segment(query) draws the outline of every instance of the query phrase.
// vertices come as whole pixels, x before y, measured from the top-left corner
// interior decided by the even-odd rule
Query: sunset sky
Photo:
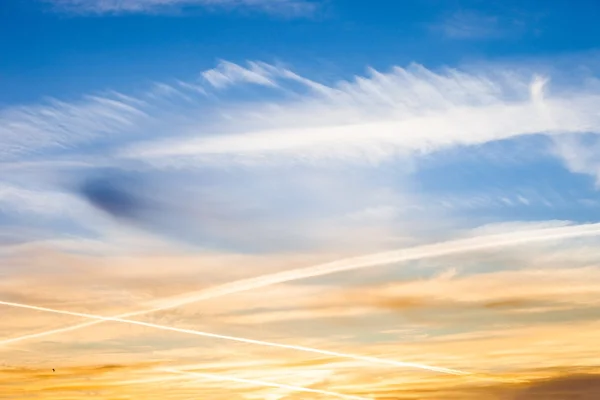
[[[2,0],[0,6],[0,400],[112,400],[299,400],[303,399],[440,400],[590,400],[600,398],[600,41],[600,3],[595,1],[471,0]]]

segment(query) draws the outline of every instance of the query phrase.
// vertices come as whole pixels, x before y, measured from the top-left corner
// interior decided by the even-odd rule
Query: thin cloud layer
[[[554,385],[546,383],[572,373],[593,373],[598,361],[597,352],[591,352],[599,328],[593,313],[586,318],[572,318],[587,304],[595,304],[599,285],[586,268],[539,271],[548,264],[534,258],[516,266],[524,271],[456,276],[433,274],[430,279],[406,279],[404,284],[356,288],[358,297],[344,295],[345,301],[332,304],[337,285],[308,284],[246,294],[162,315],[161,323],[251,337],[261,336],[269,340],[364,354],[383,355],[390,359],[408,359],[415,362],[436,361],[491,373],[485,382],[467,377],[446,378],[437,375],[403,371],[399,382],[398,370],[331,358],[315,358],[290,351],[268,350],[261,347],[175,337],[145,329],[112,325],[79,333],[73,332],[42,341],[1,348],[9,359],[19,359],[27,368],[3,368],[0,377],[6,382],[28,382],[28,393],[50,398],[72,398],[92,391],[104,396],[124,395],[156,397],[166,389],[175,400],[190,395],[192,391],[217,398],[231,398],[231,393],[212,379],[173,380],[159,369],[172,368],[249,380],[273,382],[378,399],[419,397],[427,393],[434,398],[477,398],[510,399],[530,393],[584,395],[591,385]],[[128,269],[132,278],[163,273],[163,289],[181,292],[180,278],[194,271],[194,263],[218,274],[214,262],[230,265],[247,264],[249,260],[221,257],[190,262],[184,266],[175,259],[165,259],[151,269],[144,268],[144,260],[107,261],[103,273],[88,278],[95,286],[54,279],[67,287],[81,287],[81,299],[75,291],[48,286],[45,290],[62,298],[51,300],[55,307],[112,312],[117,308],[130,309],[136,305],[118,300],[117,293],[102,292],[102,288],[114,287]],[[381,297],[395,292],[404,296],[407,292],[428,298],[444,294],[458,301],[441,310],[446,314],[454,308],[463,310],[463,316],[443,319],[427,313],[425,309],[440,307],[435,302],[423,304],[422,314],[407,313],[400,324],[389,317],[377,318],[378,313],[361,305],[366,301],[378,304]],[[519,296],[532,304],[540,300],[540,294],[560,300],[565,312],[557,314],[550,306],[527,310],[515,303],[486,309],[487,319],[468,305],[475,297],[480,304],[504,297]],[[45,326],[75,323],[61,318],[45,320],[46,314],[15,313],[7,308],[11,326],[4,326],[12,332],[39,331]],[[275,393],[256,385],[234,387],[240,399]],[[264,318],[268,309],[279,309],[292,318],[276,319]],[[81,301],[93,297],[92,292],[103,293],[104,305]],[[337,306],[336,316],[320,319],[321,310]],[[156,280],[151,279],[139,287],[151,294]],[[490,260],[488,255],[470,258],[474,265]],[[80,259],[73,263],[74,272],[89,260]],[[285,259],[276,260],[270,257],[270,262],[284,269]],[[503,256],[520,254],[525,248],[502,252]],[[294,398],[304,398],[292,390],[280,394]],[[301,310],[306,314],[296,325],[292,320]],[[132,280],[123,293],[136,289]],[[526,317],[520,320],[513,316],[525,311]],[[511,293],[502,293],[502,287],[512,287]],[[540,276],[545,280],[540,291],[538,284]],[[597,245],[591,255],[598,260]],[[4,288],[18,283],[5,281]],[[578,243],[568,250],[578,252]],[[446,259],[445,265],[455,263],[454,259]],[[41,304],[50,301],[27,299]],[[408,309],[401,308],[395,319]],[[91,264],[87,271],[99,270]],[[39,326],[23,325],[35,321]]]
[[[394,1],[376,3],[336,0],[37,0],[8,2],[0,14],[2,60],[0,70],[0,156],[0,400],[78,400],[84,398],[170,400],[326,400],[452,400],[597,399],[600,366],[600,62],[593,38],[600,34],[595,20],[600,4],[571,5],[566,2]]]
[[[154,158],[184,156],[193,157],[196,162],[220,156],[265,157],[278,154],[306,159],[353,155],[375,161],[398,154],[431,152],[454,146],[477,145],[524,135],[541,134],[590,133],[598,130],[598,115],[593,111],[599,97],[597,93],[576,87],[547,90],[550,79],[508,71],[470,73],[453,70],[433,72],[419,66],[412,66],[407,69],[396,68],[387,74],[375,71],[352,82],[343,81],[329,87],[299,76],[287,69],[253,62],[248,68],[225,62],[216,69],[203,72],[203,80],[215,89],[224,89],[232,85],[249,84],[281,89],[277,106],[268,99],[230,105],[210,112],[209,124],[205,121],[206,113],[196,120],[174,115],[187,126],[172,136],[193,137],[182,140],[160,141],[156,144],[136,145],[121,154],[131,157]],[[184,101],[197,99],[196,110],[209,109],[198,91],[203,91],[200,81],[170,85],[160,85],[137,99],[122,96],[94,97],[91,103],[86,102],[69,105],[58,103],[43,107],[10,109],[3,111],[8,144],[14,149],[45,146],[45,142],[36,145],[27,138],[38,139],[40,129],[44,129],[46,140],[54,140],[54,145],[75,144],[92,134],[104,136],[104,132],[136,131],[144,121],[132,121],[133,115],[140,118],[165,106],[155,100],[158,93],[164,98],[169,91],[171,107],[182,107],[189,112],[191,106]],[[77,120],[88,124],[98,117],[100,125],[76,125]],[[298,93],[293,84],[301,84],[307,91]],[[105,125],[112,121],[121,125]]]
[[[53,100],[42,105],[11,107],[2,111],[4,168],[12,173],[5,178],[6,193],[0,200],[8,213],[15,209],[42,209],[34,202],[40,197],[69,199],[71,205],[51,215],[98,235],[115,224],[115,200],[136,201],[136,216],[128,219],[133,227],[181,241],[225,248],[265,249],[264,244],[282,248],[292,245],[299,248],[367,243],[370,248],[409,241],[419,230],[423,234],[442,221],[497,207],[519,210],[565,208],[577,204],[593,209],[591,194],[580,186],[571,198],[557,200],[554,188],[542,187],[539,179],[507,183],[493,189],[481,187],[478,192],[427,192],[423,187],[422,170],[436,154],[438,173],[449,168],[444,162],[461,167],[465,162],[464,154],[482,153],[477,169],[484,171],[492,165],[519,166],[503,155],[533,138],[536,142],[521,150],[523,166],[549,159],[576,172],[593,171],[594,163],[575,166],[565,151],[552,151],[552,141],[600,130],[596,105],[600,99],[594,88],[572,83],[552,86],[552,76],[541,77],[535,70],[498,68],[431,71],[417,65],[381,72],[372,70],[364,77],[333,83],[321,83],[299,75],[286,67],[254,62],[244,66],[222,61],[215,69],[202,72],[198,79],[157,84],[135,95],[110,92],[70,103]],[[108,173],[112,176],[101,194],[89,187]],[[115,185],[124,179],[136,183],[118,191]],[[257,227],[261,230],[262,244],[250,232]],[[191,180],[203,183],[192,187],[186,183]],[[516,173],[502,170],[493,175]],[[371,210],[387,210],[385,216]]]
[[[193,79],[157,83],[138,93],[108,92],[69,102],[55,100],[0,109],[2,176],[0,183],[0,222],[8,233],[1,241],[0,300],[101,317],[159,309],[136,317],[143,326],[108,322],[70,329],[87,321],[72,315],[48,315],[40,309],[5,309],[8,323],[0,331],[1,352],[12,362],[0,371],[0,385],[14,398],[32,395],[49,399],[74,399],[82,396],[172,398],[302,399],[298,388],[373,399],[513,399],[531,393],[558,396],[564,386],[543,383],[579,373],[596,373],[600,280],[594,176],[597,172],[588,146],[580,146],[581,138],[595,138],[600,129],[597,89],[525,66],[427,70],[418,64],[336,82],[322,82],[294,73],[290,67],[255,62],[244,65],[223,62]],[[468,376],[446,377],[430,371],[402,370],[355,359],[219,340],[215,337],[184,335],[190,330],[482,373],[486,382]],[[217,298],[196,299],[239,280],[250,285],[248,291],[230,291]],[[203,380],[166,373],[164,369],[203,374]],[[572,392],[583,395],[594,388],[585,382]],[[15,377],[27,383],[28,394],[15,385]],[[274,382],[278,388],[260,387],[259,382]],[[219,376],[229,379],[225,390]]]
[[[527,135],[589,132],[598,130],[597,113],[590,112],[598,101],[599,95],[582,90],[578,94],[563,92],[544,94],[549,80],[538,77],[518,75],[503,71],[503,75],[470,74],[452,70],[435,73],[418,65],[407,69],[397,68],[387,74],[372,70],[370,76],[358,78],[353,82],[342,82],[330,87],[295,79],[308,86],[312,93],[299,100],[292,99],[285,105],[266,104],[236,111],[236,122],[226,124],[232,134],[165,142],[131,149],[125,156],[153,159],[180,157],[190,163],[205,162],[214,159],[246,159],[256,162],[279,157],[303,160],[336,159],[380,162],[390,157],[433,152],[449,147],[475,145]],[[273,87],[272,73],[258,74],[254,68],[245,76],[225,63],[218,71],[219,83],[241,79]],[[235,133],[235,125],[244,120],[246,129]],[[217,76],[212,71],[204,75]]]
[[[316,3],[304,0],[45,0],[54,4],[58,9],[70,12],[89,14],[153,14],[183,10],[192,8],[217,9],[255,9],[265,12],[276,14],[285,14],[294,16],[311,14],[316,9]]]
[[[471,10],[461,10],[447,15],[439,22],[430,27],[433,33],[441,34],[450,39],[459,40],[481,40],[498,39],[506,36],[510,36],[524,32],[525,21],[517,19],[513,16],[508,17],[496,14],[484,14]]]

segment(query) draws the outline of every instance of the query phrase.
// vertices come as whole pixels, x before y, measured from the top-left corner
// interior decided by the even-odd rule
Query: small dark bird
[[[52,369],[53,372],[55,372],[55,369]]]

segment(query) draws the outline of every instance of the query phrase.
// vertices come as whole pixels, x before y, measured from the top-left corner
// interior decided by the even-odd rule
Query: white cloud
[[[260,63],[236,64],[224,62],[193,80],[157,83],[137,96],[116,93],[92,96],[70,103],[52,100],[42,105],[21,106],[0,110],[0,147],[4,170],[10,171],[10,185],[23,181],[34,193],[19,200],[13,192],[7,192],[3,206],[44,214],[59,208],[44,209],[35,193],[52,194],[68,189],[52,187],[64,179],[76,179],[105,167],[138,174],[152,183],[156,195],[170,198],[163,217],[155,219],[196,240],[221,240],[229,245],[257,246],[256,240],[278,246],[308,242],[367,250],[395,243],[412,243],[435,230],[440,233],[460,213],[500,207],[538,207],[543,202],[532,188],[487,186],[483,189],[461,192],[428,193],[410,184],[419,165],[415,160],[426,153],[443,158],[439,150],[480,148],[482,144],[537,134],[556,136],[582,132],[600,132],[600,93],[594,88],[581,89],[575,85],[549,87],[547,78],[530,71],[487,68],[483,71],[431,70],[415,65],[382,73],[371,69],[367,76],[331,84],[315,82],[284,67]],[[76,220],[79,225],[101,226],[92,212]],[[239,85],[244,88],[244,96],[237,97]],[[463,151],[454,160],[461,163]],[[212,180],[209,185],[191,186]]]
[[[178,82],[172,85],[160,83],[136,98],[120,94],[87,97],[80,101],[69,103],[53,100],[45,105],[14,107],[0,111],[3,154],[7,157],[36,152],[50,146],[62,148],[88,143],[106,136],[119,145],[117,154],[121,157],[149,162],[155,166],[162,165],[198,166],[204,163],[241,162],[247,164],[296,161],[339,160],[346,162],[380,162],[393,157],[426,154],[453,147],[473,146],[525,135],[600,132],[600,92],[573,87],[548,89],[548,77],[540,77],[532,70],[530,74],[507,71],[464,72],[448,69],[436,72],[414,64],[405,69],[396,67],[387,73],[370,70],[368,76],[327,85],[299,76],[288,69],[261,63],[250,63],[246,67],[223,61],[216,68],[203,72],[200,81]],[[250,100],[207,102],[206,94],[217,89],[216,96],[227,96],[223,89],[248,83],[278,89],[273,100],[261,94]],[[145,128],[151,128],[153,141],[142,142]],[[136,132],[132,146],[123,147],[131,138],[125,134]],[[160,123],[169,130],[168,140],[163,138]]]
[[[454,14],[447,18],[441,26],[442,31],[446,36],[454,38],[479,38],[499,35],[498,21],[498,17],[481,15],[471,12],[462,11]]]
[[[179,325],[234,322],[228,329],[254,329],[257,323],[270,324],[263,334],[277,336],[282,319],[315,333],[307,342],[333,340],[327,333],[348,334],[350,339],[372,344],[378,331],[390,328],[387,315],[377,322],[377,313],[364,307],[321,308],[309,314],[300,307],[308,305],[299,299],[326,301],[340,282],[338,275],[300,285],[286,285],[276,277],[302,278],[344,271],[343,284],[357,286],[375,281],[399,279],[398,285],[373,286],[374,297],[394,299],[409,295],[438,297],[440,302],[464,304],[498,303],[520,297],[536,300],[515,312],[554,308],[555,304],[536,304],[560,294],[579,309],[598,304],[600,272],[597,268],[599,224],[579,225],[561,221],[508,222],[484,225],[469,213],[469,222],[480,227],[470,230],[452,220],[456,211],[525,204],[537,209],[549,192],[536,188],[506,188],[492,176],[484,191],[451,189],[439,195],[412,185],[408,177],[421,167],[414,159],[424,152],[443,159],[442,149],[465,147],[454,161],[465,168],[486,167],[486,160],[468,163],[460,156],[481,144],[538,133],[576,140],[575,151],[559,153],[573,171],[594,172],[594,149],[579,141],[578,132],[599,133],[599,93],[594,88],[550,87],[532,73],[432,71],[416,66],[383,73],[374,71],[353,81],[325,85],[297,75],[287,69],[258,63],[242,66],[225,62],[196,80],[159,83],[135,98],[116,94],[69,103],[59,101],[0,110],[0,158],[11,162],[1,165],[0,212],[19,229],[59,215],[88,227],[71,232],[72,223],[61,219],[31,241],[0,249],[5,258],[3,287],[38,304],[59,300],[68,307],[96,307],[102,315],[119,312],[127,304],[134,309],[193,297],[207,285],[281,272],[249,282],[281,283],[271,287],[161,317],[176,319]],[[171,205],[151,212],[156,226],[187,234],[206,248],[219,240],[226,245],[205,257],[159,257],[155,255],[199,250],[180,247],[111,219],[60,185],[59,174],[77,178],[106,166],[150,181],[148,192]],[[447,359],[427,354],[413,343],[431,332],[417,331],[407,346],[393,350],[362,347],[365,353],[410,356],[412,360]],[[47,247],[66,252],[93,253],[94,257],[63,257],[38,250]],[[489,273],[489,269],[513,269],[523,265],[557,270]],[[225,252],[260,251],[267,247],[268,256],[222,256]],[[112,327],[85,335],[85,341],[105,340]],[[359,274],[349,270],[387,262],[393,265]],[[438,166],[432,179],[443,181],[453,172]],[[344,317],[355,325],[351,333],[346,325],[331,326]],[[1,220],[4,233],[25,236]],[[501,350],[480,345],[472,355]],[[77,271],[62,275],[56,270],[65,264]],[[185,170],[157,170],[166,165],[184,165]],[[562,345],[552,347],[572,358],[574,353]],[[340,259],[369,251],[379,252],[359,258]],[[538,351],[539,330],[529,342]],[[419,262],[399,268],[392,264],[410,260]],[[158,356],[173,360],[178,354],[161,352]],[[304,321],[319,316],[322,327]],[[192,360],[191,347],[178,355]],[[457,343],[454,354],[464,354],[464,345]],[[312,375],[300,380],[296,384],[311,384]],[[477,322],[489,330],[491,318]],[[145,344],[136,339],[137,351],[144,352]],[[246,96],[236,97],[241,84]],[[130,257],[137,252],[151,255],[147,257]],[[291,247],[296,254],[280,254]],[[527,348],[521,342],[509,348]],[[252,168],[237,168],[237,161]],[[483,251],[482,256],[462,251]],[[238,351],[227,346],[228,356]],[[569,337],[562,331],[552,337]],[[436,278],[422,279],[434,271]],[[423,226],[434,227],[423,235]],[[574,210],[578,220],[583,208]],[[97,158],[88,159],[90,148]],[[288,324],[286,335],[296,327]],[[580,157],[585,149],[591,158]],[[356,291],[364,301],[366,292]],[[500,234],[493,239],[482,234]],[[161,339],[153,335],[151,345]],[[460,364],[471,365],[466,357]],[[515,244],[519,249],[501,247]]]
[[[21,187],[3,184],[0,183],[0,211],[8,210],[25,214],[34,214],[38,216],[47,216],[68,215],[75,216],[86,208],[84,203],[74,196],[67,193],[33,190]]]
[[[141,93],[127,95],[117,92],[88,95],[69,102],[52,98],[36,104],[11,106],[0,110],[0,161],[18,160],[18,166],[31,161],[22,157],[40,155],[47,158],[50,150],[54,156],[63,152],[70,155],[69,159],[54,160],[64,166],[69,163],[83,165],[87,160],[71,158],[81,153],[82,148],[90,146],[121,144],[130,140],[136,140],[153,133],[165,126],[177,136],[181,126],[197,125],[199,121],[212,121],[203,114],[198,117],[200,111],[213,106],[205,100],[213,101],[215,97],[208,97],[213,90],[220,91],[232,85],[253,83],[261,86],[280,87],[276,79],[297,80],[309,86],[311,82],[298,76],[286,69],[262,63],[249,63],[248,68],[224,61],[215,68],[203,72],[200,79],[185,81],[178,80],[172,83],[157,82]],[[5,167],[16,166],[4,164]]]
[[[69,164],[82,166],[90,160],[76,157],[81,154],[83,149],[89,150],[96,146],[109,145],[137,139],[160,126],[162,118],[175,110],[179,112],[191,103],[196,104],[206,96],[205,84],[196,81],[184,82],[178,81],[173,84],[161,83],[154,84],[145,91],[134,95],[127,95],[117,92],[87,95],[69,102],[51,98],[37,104],[11,106],[0,110],[0,160],[4,162],[16,160],[20,164],[33,161],[23,157],[30,156],[42,156],[47,163],[53,156],[68,154],[71,158],[52,160],[65,166]],[[180,113],[179,118],[185,120]]]
[[[79,101],[71,103],[55,100],[51,100],[45,104],[29,106],[18,106],[0,110],[0,129],[1,151],[4,159],[38,151],[44,148],[66,148],[74,145],[89,142],[101,135],[112,135],[134,126],[141,119],[146,117],[139,100],[119,95],[106,97],[94,96],[88,96]]]
[[[561,135],[554,139],[555,148],[554,146],[555,153],[559,158],[563,160],[566,166],[571,172],[588,175],[594,178],[596,187],[600,189],[600,141],[597,137],[590,135],[585,135],[571,136]]]
[[[237,116],[219,127],[228,134],[218,134],[200,125],[187,132],[185,138],[135,145],[120,154],[126,157],[139,158],[156,163],[197,165],[204,162],[232,162],[261,163],[275,161],[313,161],[321,159],[378,163],[391,157],[428,153],[457,146],[471,146],[525,135],[600,132],[600,114],[596,111],[600,101],[600,93],[580,91],[544,93],[547,80],[532,74],[475,74],[448,70],[436,73],[419,66],[412,66],[408,69],[396,68],[387,74],[371,70],[369,77],[360,77],[352,82],[341,82],[334,86],[309,84],[310,93],[281,100],[276,105],[270,102],[246,105],[233,105],[230,114]],[[217,85],[242,80],[268,79],[250,69],[244,71],[227,65],[215,73]]]
[[[271,77],[273,69],[270,70],[257,63],[250,63],[249,68],[245,68],[231,62],[223,61],[216,68],[205,71],[201,74],[204,79],[213,86],[217,88],[222,88],[239,83],[253,83],[268,86],[278,86]]]
[[[98,14],[154,13],[177,10],[193,7],[212,8],[238,8],[257,9],[262,11],[276,14],[295,15],[306,15],[312,13],[316,8],[316,4],[312,2],[304,0],[46,0],[51,2],[61,9],[74,12]]]
[[[522,21],[503,17],[498,15],[488,15],[469,10],[460,10],[444,17],[438,24],[431,26],[431,31],[438,32],[451,39],[471,40],[484,39],[492,39],[514,34],[522,30],[524,24]]]

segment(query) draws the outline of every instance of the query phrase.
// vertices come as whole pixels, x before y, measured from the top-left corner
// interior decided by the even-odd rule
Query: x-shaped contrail
[[[175,332],[211,338],[227,340],[257,345],[287,349],[314,353],[372,363],[396,366],[397,367],[406,367],[422,369],[456,375],[466,375],[470,373],[457,370],[426,365],[424,364],[403,362],[378,358],[324,350],[302,346],[282,344],[278,343],[263,341],[240,337],[224,335],[194,330],[161,325],[157,324],[120,318],[99,316],[98,315],[60,310],[12,302],[0,301],[0,305],[20,308],[65,315],[105,321],[117,322]]]
[[[106,321],[153,325],[136,321],[126,320],[125,318],[156,312],[226,295],[264,287],[271,285],[346,271],[367,268],[379,265],[436,257],[473,251],[516,245],[527,243],[588,236],[600,236],[600,224],[583,224],[554,228],[549,228],[495,235],[489,235],[419,246],[412,248],[338,260],[333,262],[256,277],[233,282],[190,294],[184,299],[172,300],[159,307],[122,314],[112,317],[93,316],[89,314],[75,313],[70,314],[92,319],[92,321],[76,325],[0,341],[0,345],[14,343],[34,338],[71,331],[94,325]],[[444,368],[423,366],[427,369],[435,368],[441,372],[454,373]],[[416,368],[424,368],[419,364],[403,363],[403,366],[412,366]],[[39,308],[37,310],[64,313],[69,312]],[[4,302],[1,304],[19,306],[15,303]],[[157,329],[172,329],[162,326]],[[399,363],[394,360],[390,363]]]

